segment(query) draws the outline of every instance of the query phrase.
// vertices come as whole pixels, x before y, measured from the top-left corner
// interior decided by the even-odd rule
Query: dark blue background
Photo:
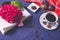
[[[17,26],[11,30],[5,35],[2,35],[0,31],[0,40],[60,40],[60,25],[58,29],[51,31],[45,29],[40,25],[39,20],[40,15],[43,14],[43,10],[40,10],[40,9],[35,13],[32,12],[26,8],[30,3],[29,3],[24,2],[24,0],[20,0],[20,1],[27,10],[31,13],[32,17],[33,18],[27,19],[29,20],[24,22],[25,25],[22,27],[17,27]],[[12,1],[10,0],[0,0],[0,4],[5,1]]]

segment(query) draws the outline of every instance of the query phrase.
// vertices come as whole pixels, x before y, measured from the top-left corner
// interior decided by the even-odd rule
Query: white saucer
[[[40,16],[39,21],[43,28],[50,30],[54,30],[57,29],[59,23],[57,21],[56,23],[52,25],[53,24],[49,24],[51,25],[51,28],[48,28],[47,26],[49,23],[47,21],[46,26],[43,22],[43,21],[46,22],[46,20],[44,19],[47,13],[44,13]]]

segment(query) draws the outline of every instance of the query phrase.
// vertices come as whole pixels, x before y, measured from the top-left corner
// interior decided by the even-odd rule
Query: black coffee
[[[56,18],[55,16],[51,14],[47,14],[46,17],[47,20],[51,22],[55,22]]]

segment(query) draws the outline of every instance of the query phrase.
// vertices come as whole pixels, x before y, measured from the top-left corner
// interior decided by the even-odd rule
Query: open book
[[[18,24],[17,23],[13,23],[12,25],[12,23],[8,23],[6,20],[2,19],[1,15],[0,18],[0,30],[3,35],[14,27],[16,27],[14,26]],[[32,15],[24,8],[24,10],[22,11],[24,18],[22,20],[24,21],[25,20],[30,16]]]

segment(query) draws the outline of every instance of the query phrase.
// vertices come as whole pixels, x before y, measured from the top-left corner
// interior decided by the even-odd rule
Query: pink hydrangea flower
[[[8,4],[1,6],[0,9],[0,16],[8,22],[11,23],[16,23],[20,24],[21,20],[23,17],[23,15],[21,11],[18,7]]]

